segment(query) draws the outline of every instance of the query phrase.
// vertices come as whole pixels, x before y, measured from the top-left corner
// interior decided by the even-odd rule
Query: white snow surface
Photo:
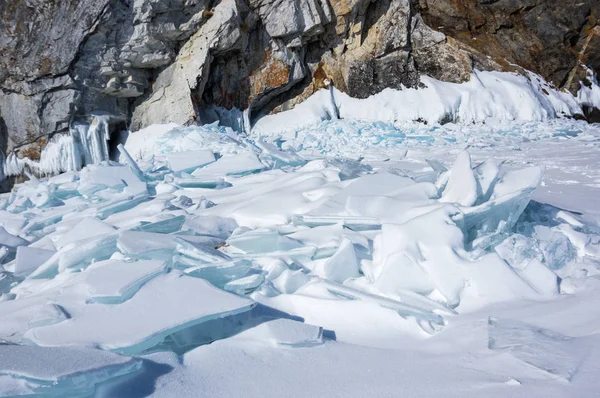
[[[422,88],[405,88],[401,90],[387,89],[364,100],[355,99],[333,88],[329,90],[321,90],[293,109],[273,116],[260,119],[252,129],[261,133],[294,131],[303,126],[338,117],[366,121],[395,123],[420,121],[432,124],[444,122],[475,123],[496,123],[500,121],[540,121],[583,113],[577,98],[569,93],[555,89],[538,75],[531,73],[526,76],[516,73],[475,71],[468,82],[459,84],[438,81],[426,76],[421,77]]]
[[[535,78],[480,72],[465,86],[430,81],[421,95],[431,108],[407,100],[410,90],[388,91],[364,101],[350,100],[334,90],[321,92],[295,110],[262,118],[248,136],[215,124],[198,127],[154,126],[131,134],[124,147],[123,164],[107,160],[47,179],[31,179],[0,198],[0,396],[80,397],[313,396],[350,397],[425,396],[591,396],[597,392],[600,366],[600,224],[600,155],[600,126],[554,116],[576,110],[580,103],[546,86],[548,97],[528,96],[544,85]],[[522,103],[489,97],[495,84],[516,92]],[[439,118],[448,111],[464,122],[439,125]],[[104,153],[101,146],[80,156]]]

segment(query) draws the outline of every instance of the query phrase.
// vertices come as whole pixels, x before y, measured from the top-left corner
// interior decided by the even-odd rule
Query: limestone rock
[[[140,128],[153,123],[160,123],[173,122],[183,124],[195,119],[196,115],[195,102],[192,97],[195,93],[202,93],[205,85],[212,54],[235,49],[241,39],[239,14],[235,0],[223,0],[215,9],[213,15],[185,45],[181,50],[175,62],[166,69],[160,73],[152,88],[152,95],[135,108],[132,118],[132,129]]]
[[[496,63],[505,66],[515,64],[539,74],[559,87],[564,86],[572,70],[578,68],[580,61],[595,70],[600,69],[600,53],[596,50],[600,45],[600,35],[594,35],[589,51],[583,54],[580,53],[594,26],[599,25],[600,3],[596,0],[505,0],[489,1],[467,0],[413,0],[415,11],[419,12],[426,24],[465,45],[493,58]],[[575,92],[578,87],[577,83],[567,88]]]
[[[220,120],[237,128],[269,112],[290,108],[330,82],[353,97],[365,97],[387,88],[418,87],[422,73],[444,81],[463,82],[469,79],[473,69],[523,72],[523,68],[539,73],[556,86],[576,92],[586,75],[583,64],[600,71],[600,3],[596,0],[163,0],[50,0],[0,0],[0,150],[38,151],[50,135],[66,132],[74,121],[86,121],[93,112],[108,114],[134,131],[153,123],[202,123]],[[589,120],[596,120],[599,110],[586,109]]]

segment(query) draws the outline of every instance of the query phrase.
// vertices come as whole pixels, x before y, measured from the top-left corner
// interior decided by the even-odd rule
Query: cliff
[[[488,71],[534,71],[559,88],[576,94],[587,80],[584,66],[600,71],[600,2],[594,0],[220,0],[0,0],[0,150],[35,159],[51,136],[67,132],[75,123],[87,123],[91,114],[109,114],[108,130],[137,129],[156,123],[206,123],[219,119],[229,108],[244,111],[246,128],[261,115],[293,107],[330,82],[352,97],[363,98],[387,88],[419,87],[422,74],[447,82],[466,82],[474,69]],[[587,118],[597,117],[597,110],[584,108]]]

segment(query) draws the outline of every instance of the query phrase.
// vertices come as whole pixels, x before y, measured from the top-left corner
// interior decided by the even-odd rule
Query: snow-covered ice
[[[142,369],[143,361],[132,357],[122,356],[105,351],[78,347],[39,347],[23,345],[0,344],[0,396],[72,397],[81,397],[93,395],[97,384],[107,383],[115,379],[132,377]]]
[[[322,91],[294,110],[260,119],[249,134],[215,124],[193,127],[162,124],[132,133],[120,151],[122,164],[109,159],[102,116],[91,127],[78,127],[78,146],[55,141],[53,171],[72,170],[59,176],[26,181],[0,197],[0,395],[129,397],[148,395],[170,397],[205,396],[331,396],[590,396],[597,388],[600,348],[597,301],[600,297],[600,209],[595,198],[600,192],[600,126],[556,116],[569,115],[593,99],[595,85],[577,99],[547,87],[536,79],[477,71],[478,79],[461,86],[426,80],[424,91],[385,92],[360,102],[331,89]],[[493,108],[489,99],[500,92],[507,96]],[[438,124],[448,113],[456,123]],[[19,161],[10,158],[6,166],[19,168]],[[431,101],[429,112],[421,103]]]

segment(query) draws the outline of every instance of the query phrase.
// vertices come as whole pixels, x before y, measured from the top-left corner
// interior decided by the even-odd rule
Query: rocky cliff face
[[[175,122],[180,123],[211,122],[221,117],[224,109],[240,109],[247,116],[231,122],[250,124],[258,115],[292,107],[329,82],[354,97],[364,97],[386,88],[416,87],[421,73],[446,81],[461,82],[468,79],[473,68],[485,70],[533,70],[558,86],[576,92],[585,75],[582,64],[600,71],[600,2],[594,0],[194,0],[0,0],[0,149],[35,158],[50,136],[68,131],[70,125],[95,113],[111,114],[111,128],[118,129],[126,125],[135,130],[153,123]]]

